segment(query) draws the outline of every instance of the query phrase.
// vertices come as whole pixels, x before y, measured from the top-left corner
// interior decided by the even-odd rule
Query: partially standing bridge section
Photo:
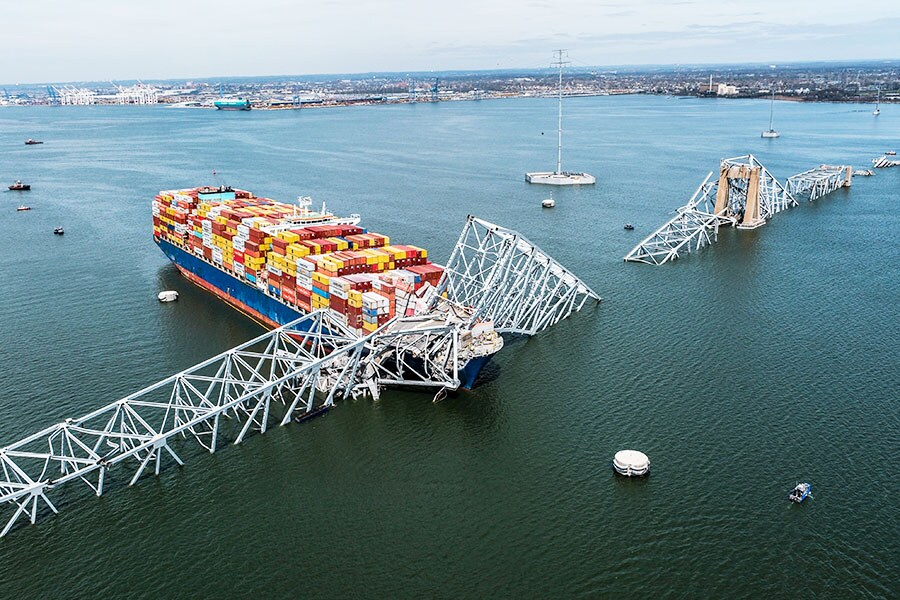
[[[776,214],[798,204],[797,199],[805,196],[810,200],[815,200],[842,187],[850,187],[852,180],[852,167],[824,165],[790,177],[783,186],[754,155],[746,155],[721,161],[717,178],[711,172],[686,205],[676,209],[676,214],[658,229],[645,238],[624,257],[625,261],[660,265],[676,259],[682,254],[701,249],[717,240],[719,227],[729,225],[741,229],[754,229],[763,225]]]
[[[70,418],[0,448],[0,508],[7,507],[10,513],[0,532],[2,538],[22,519],[35,523],[40,513],[59,511],[54,499],[70,488],[81,487],[102,496],[112,473],[134,486],[146,472],[159,473],[164,464],[184,465],[182,448],[188,443],[213,453],[224,445],[241,443],[247,436],[317,414],[348,397],[370,396],[377,399],[383,386],[437,387],[439,394],[460,387],[462,374],[472,360],[484,359],[503,347],[498,332],[534,335],[600,298],[583,282],[519,233],[470,216],[443,278],[423,304],[422,314],[394,318],[366,337],[359,337],[326,309],[316,311],[80,417]]]
[[[807,197],[810,202],[816,200],[843,187],[851,187],[853,168],[849,166],[820,165],[820,166],[789,177],[786,182],[788,191],[796,198]]]
[[[624,261],[639,262],[659,265],[678,258],[682,253],[697,250],[717,240],[719,226],[730,225],[743,229],[758,228],[776,213],[797,204],[792,196],[752,154],[721,160],[717,176],[710,172],[688,203],[676,210],[676,215],[642,241],[624,257]]]

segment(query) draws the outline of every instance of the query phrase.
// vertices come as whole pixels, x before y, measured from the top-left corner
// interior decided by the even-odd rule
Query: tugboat
[[[36,145],[43,144],[43,142],[29,138],[25,141],[25,145]]]
[[[55,229],[54,227],[53,233],[56,235],[62,235],[65,233],[63,227],[56,227]]]
[[[801,482],[803,483],[798,483],[789,495],[789,501],[796,503],[802,503],[811,493],[811,484],[807,482]]]
[[[629,223],[626,223],[623,228],[628,231],[634,230],[634,228],[633,224]]]
[[[31,207],[24,205],[22,205],[16,208],[17,211],[26,211],[31,210]]]
[[[29,191],[31,187],[30,184],[25,184],[18,180],[13,184],[9,186],[8,185],[8,189],[12,191]]]

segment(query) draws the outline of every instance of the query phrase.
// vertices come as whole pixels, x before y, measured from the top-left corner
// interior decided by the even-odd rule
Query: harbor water
[[[540,208],[550,189],[524,183],[524,173],[555,167],[556,99],[528,99],[267,112],[230,112],[154,107],[11,107],[0,110],[0,299],[0,447],[67,417],[79,416],[263,332],[259,326],[180,277],[151,240],[150,201],[157,190],[225,183],[284,201],[306,194],[338,213],[360,212],[365,227],[426,248],[437,263],[446,260],[468,213],[520,231],[588,282],[605,300],[531,339],[511,340],[488,367],[478,388],[433,405],[429,394],[391,391],[379,401],[351,400],[313,421],[276,428],[210,454],[188,441],[177,447],[186,464],[126,486],[134,470],[115,468],[100,499],[73,487],[54,496],[60,515],[42,514],[35,527],[22,521],[0,543],[0,597],[675,597],[898,598],[900,550],[900,242],[900,168],[883,170],[819,200],[782,212],[757,231],[722,230],[717,244],[663,267],[624,263],[622,257],[688,199],[721,158],[753,153],[780,179],[824,163],[869,167],[871,159],[900,144],[900,106],[886,105],[877,119],[865,105],[775,103],[776,140],[759,138],[769,119],[769,102],[626,96],[566,99],[563,168],[595,174],[596,186],[553,190],[555,209]],[[617,478],[610,465],[615,452],[637,448],[652,460],[652,474],[642,479]],[[794,506],[786,497],[798,481],[811,481],[815,498]],[[33,185],[30,192],[4,191],[16,178]],[[158,291],[177,290],[179,302],[158,303]]]

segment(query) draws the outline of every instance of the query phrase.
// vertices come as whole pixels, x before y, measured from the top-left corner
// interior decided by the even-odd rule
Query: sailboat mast
[[[564,63],[563,58],[563,54],[564,50],[561,49],[556,51],[558,60],[556,64],[559,68],[558,85],[558,156],[556,172],[558,174],[562,172],[561,163],[562,141],[562,128],[561,124],[562,120],[562,76]]]
[[[772,131],[773,129],[773,119],[774,105],[775,93],[774,86],[773,86],[771,103],[770,104],[770,125],[769,130]]]

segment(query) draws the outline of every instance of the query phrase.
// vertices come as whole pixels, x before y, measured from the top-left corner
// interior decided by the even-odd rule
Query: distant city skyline
[[[758,0],[752,4],[709,0],[586,1],[582,0],[501,0],[487,1],[464,0],[436,5],[408,0],[383,0],[364,4],[336,0],[300,5],[284,0],[263,0],[237,5],[208,0],[164,0],[137,4],[95,0],[66,3],[0,0],[0,12],[8,26],[0,40],[0,83],[22,83],[348,73],[539,68],[549,66],[553,48],[567,48],[573,66],[779,62],[895,59],[900,57],[900,9],[895,0],[870,0],[861,11],[835,0],[781,2],[773,0]]]

